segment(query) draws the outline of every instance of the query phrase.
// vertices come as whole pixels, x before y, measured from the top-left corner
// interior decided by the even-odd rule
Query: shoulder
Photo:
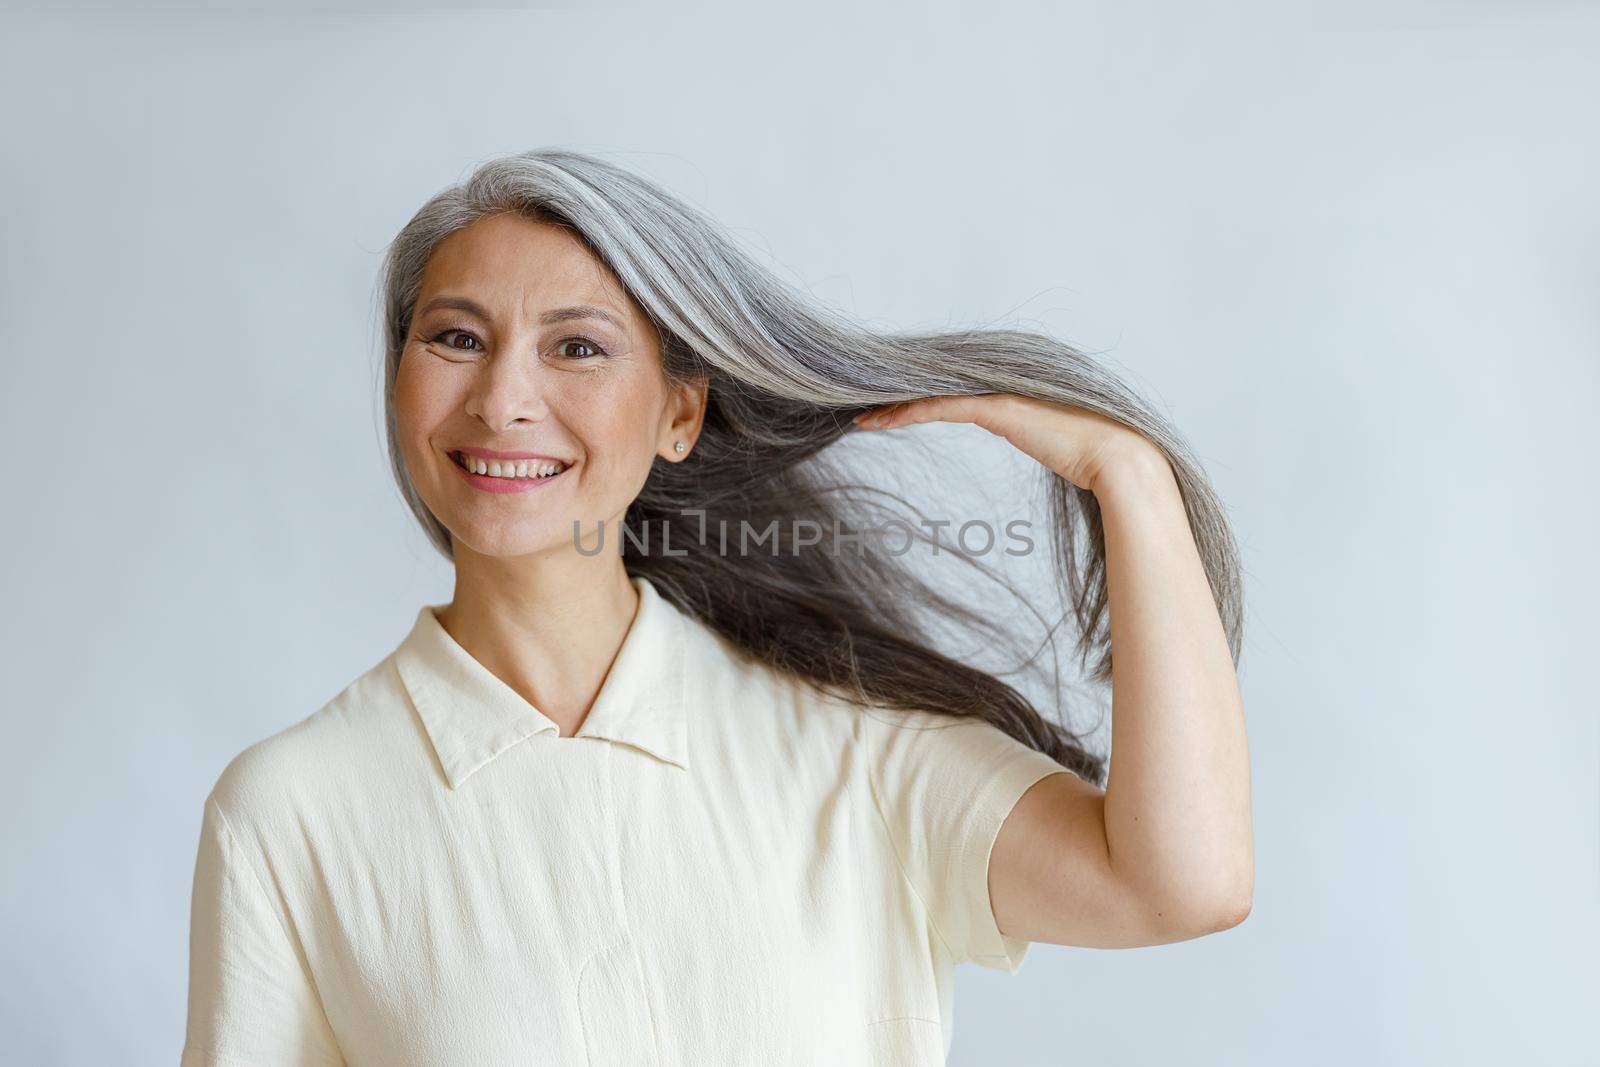
[[[878,701],[862,703],[775,667],[750,653],[694,617],[687,615],[689,635],[686,650],[694,711],[729,731],[744,734],[766,732],[788,741],[803,738],[820,742],[830,749],[857,748],[877,763],[924,759],[928,753],[949,752],[953,758],[1049,760],[982,718],[905,707]]]
[[[364,754],[370,753],[387,726],[406,713],[406,695],[390,654],[351,682],[311,714],[251,744],[231,758],[219,774],[208,796],[234,825],[273,823],[317,808],[337,783],[345,782]]]
[[[686,648],[690,685],[688,694],[696,717],[716,724],[718,729],[741,735],[793,740],[800,737],[833,743],[847,741],[856,729],[855,719],[860,710],[841,697],[828,693],[752,654],[699,620],[688,616],[688,638]]]

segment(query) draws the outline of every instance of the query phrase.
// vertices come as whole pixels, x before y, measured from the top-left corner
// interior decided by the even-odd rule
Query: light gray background
[[[550,144],[601,152],[652,175],[722,218],[772,267],[827,301],[888,328],[1024,321],[1110,359],[1184,428],[1231,508],[1248,569],[1249,625],[1242,670],[1251,741],[1258,870],[1253,914],[1238,929],[1186,943],[1127,952],[1035,945],[1019,976],[961,968],[953,1062],[968,1064],[1596,1064],[1600,899],[1594,678],[1596,303],[1600,16],[1581,3],[924,5],[890,11],[623,8],[454,14],[203,14],[181,8],[6,15],[0,51],[6,222],[0,296],[5,435],[3,849],[0,1029],[13,1064],[172,1064],[183,1039],[190,881],[204,795],[235,752],[309,714],[398,643],[420,603],[447,600],[450,576],[403,511],[382,460],[376,403],[374,285],[381,248],[425,198],[489,155]],[[907,434],[1021,476],[1024,462],[981,430],[924,426]]]

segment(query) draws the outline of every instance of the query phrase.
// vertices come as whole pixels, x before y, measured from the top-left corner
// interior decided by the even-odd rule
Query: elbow
[[[1240,925],[1251,913],[1253,889],[1247,884],[1242,887],[1226,892],[1219,891],[1190,895],[1178,906],[1167,906],[1157,912],[1159,925],[1163,927],[1169,940],[1185,940],[1223,931]]]
[[[1218,932],[1238,926],[1249,916],[1252,906],[1252,893],[1248,890],[1229,898],[1223,903],[1212,908],[1210,912],[1211,919],[1207,932]]]
[[[1237,927],[1250,915],[1253,903],[1254,879],[1253,857],[1246,853],[1244,857],[1220,864],[1169,871],[1163,881],[1165,891],[1134,894],[1141,902],[1149,930],[1164,943],[1199,937]]]
[[[1207,932],[1216,932],[1238,926],[1249,916],[1252,906],[1254,882],[1254,869],[1253,856],[1247,850],[1223,871],[1218,871],[1215,878],[1211,880],[1211,891],[1200,895],[1207,904],[1205,910]]]
[[[1231,880],[1226,890],[1219,890],[1209,896],[1210,906],[1204,910],[1207,918],[1207,932],[1216,932],[1238,926],[1250,915],[1253,899],[1253,873],[1247,872]]]

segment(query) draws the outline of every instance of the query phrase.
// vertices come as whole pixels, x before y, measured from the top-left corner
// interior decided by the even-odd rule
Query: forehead
[[[419,296],[441,289],[459,290],[483,299],[538,303],[572,302],[609,303],[632,320],[636,310],[619,280],[570,229],[510,212],[478,219],[444,238],[434,247],[421,278]]]

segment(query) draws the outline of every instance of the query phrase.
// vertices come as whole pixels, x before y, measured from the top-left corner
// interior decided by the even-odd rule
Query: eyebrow
[[[601,305],[591,304],[580,304],[550,310],[540,316],[540,323],[545,325],[593,318],[608,322],[623,332],[627,332],[626,324],[611,310]],[[454,309],[467,312],[487,321],[491,317],[481,305],[465,297],[441,296],[429,301],[416,311],[419,316],[438,309]]]

